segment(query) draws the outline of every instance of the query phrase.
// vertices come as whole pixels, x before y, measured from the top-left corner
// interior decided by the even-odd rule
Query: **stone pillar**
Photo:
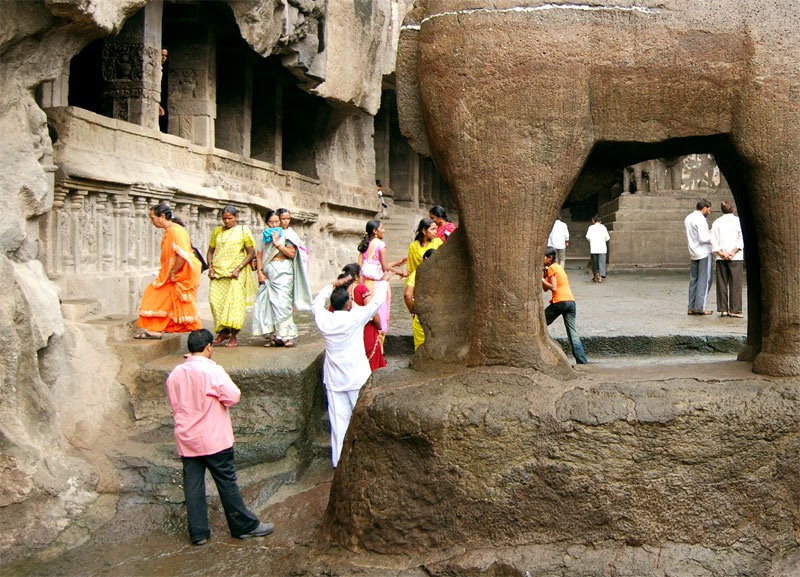
[[[409,190],[411,197],[413,207],[418,208],[420,205],[420,199],[421,193],[420,188],[420,177],[419,179],[420,168],[419,155],[413,153],[409,155],[409,174],[416,176],[409,179],[410,190]]]
[[[40,106],[44,109],[54,107],[62,107],[68,105],[69,80],[69,66],[64,66],[60,75],[55,80],[43,82],[41,86],[38,99]]]
[[[171,40],[169,91],[170,121],[169,131],[196,144],[212,147],[215,142],[216,94],[216,48],[213,30],[207,25],[199,22],[194,26],[186,29]]]
[[[219,56],[224,64],[217,73],[217,96],[216,103],[217,117],[215,146],[219,148],[249,157],[251,148],[253,92],[253,62],[248,56],[238,51],[227,51]]]
[[[116,229],[116,240],[115,244],[117,259],[116,270],[120,270],[125,271],[129,269],[131,264],[133,239],[132,234],[134,233],[133,226],[133,204],[131,199],[125,195],[116,195],[113,197],[114,205],[114,221]]]
[[[390,154],[391,130],[391,115],[392,109],[391,105],[393,92],[383,91],[381,108],[375,116],[374,125],[374,142],[376,165],[376,180],[380,180],[384,187],[384,197],[393,197],[389,166],[390,162],[389,156]]]
[[[114,259],[113,236],[114,238],[112,208],[108,198],[109,194],[101,193],[96,197],[95,218],[97,237],[97,253],[96,270],[99,272],[113,270],[115,264]]]
[[[275,85],[275,121],[274,144],[274,159],[273,163],[277,168],[282,168],[283,148],[283,82],[277,81]]]
[[[89,244],[83,242],[82,230],[89,230],[85,226],[86,222],[85,205],[85,200],[88,196],[88,191],[84,190],[74,190],[70,193],[68,238],[66,244],[68,248],[65,254],[65,269],[73,273],[80,272],[80,268],[85,254]]]
[[[158,104],[160,100],[161,56],[162,0],[151,0],[144,8],[127,20],[119,34],[115,37],[105,41],[102,51],[103,101],[103,111],[104,115],[150,128],[158,129]]]
[[[45,261],[48,275],[51,279],[63,271],[63,259],[66,254],[64,243],[67,237],[68,223],[65,206],[67,192],[59,185],[55,189],[52,209],[46,215],[46,232],[42,240],[46,246]]]
[[[152,243],[152,235],[149,229],[153,226],[149,223],[147,199],[141,196],[133,196],[133,203],[134,211],[133,218],[134,224],[132,238],[138,239],[138,242],[132,243],[136,248],[133,253],[129,257],[130,264],[137,268],[145,266],[148,262]]]

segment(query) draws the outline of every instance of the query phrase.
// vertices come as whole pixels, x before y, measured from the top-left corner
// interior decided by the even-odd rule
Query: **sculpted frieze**
[[[144,66],[144,44],[106,42],[103,47],[102,52],[103,65],[102,70],[103,80],[107,82],[126,81],[132,81],[141,82],[143,78]]]

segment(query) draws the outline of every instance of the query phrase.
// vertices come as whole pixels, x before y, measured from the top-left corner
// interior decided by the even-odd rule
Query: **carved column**
[[[216,47],[213,32],[207,24],[198,21],[195,25],[177,33],[171,42],[171,60],[169,86],[170,123],[169,132],[203,146],[213,146],[215,141],[216,93]]]
[[[109,198],[108,194],[102,193],[97,195],[96,220],[96,225],[98,233],[97,249],[98,253],[98,271],[111,271],[117,269],[115,258],[114,242],[116,237],[115,230],[115,218]]]
[[[53,80],[42,83],[40,90],[40,95],[41,105],[43,109],[54,107],[68,106],[69,70],[69,66],[65,66],[62,70],[58,77]]]
[[[119,34],[104,43],[102,53],[102,72],[104,84],[103,99],[103,111],[105,115],[151,128],[158,129],[158,104],[160,100],[162,0],[151,0],[144,8],[127,20]]]
[[[251,148],[253,92],[253,65],[249,56],[239,51],[228,50],[218,58],[227,64],[217,71],[217,97],[216,101],[217,119],[215,126],[215,146],[244,156],[249,157]]]
[[[133,266],[139,268],[143,267],[148,262],[149,258],[151,242],[151,235],[149,229],[151,226],[149,222],[146,198],[139,196],[133,196],[133,203],[134,211],[133,219],[134,224],[132,238],[138,242],[131,243],[129,255],[129,263]]]
[[[85,200],[88,195],[88,191],[84,190],[74,190],[70,195],[68,227],[68,236],[64,254],[64,265],[66,271],[75,273],[79,272],[83,263],[83,257],[88,247],[84,246],[82,230],[86,225],[85,213],[84,215]]]
[[[114,249],[113,251],[116,256],[116,270],[124,271],[129,269],[129,247],[133,240],[130,227],[132,219],[132,203],[130,198],[124,195],[115,195],[113,198],[113,224],[115,232],[114,237]]]
[[[45,238],[46,248],[46,260],[48,268],[48,273],[51,277],[63,272],[63,259],[65,255],[65,242],[67,239],[67,234],[68,220],[65,213],[65,201],[67,196],[67,192],[59,186],[54,190],[54,196],[53,207],[47,214],[47,234]]]

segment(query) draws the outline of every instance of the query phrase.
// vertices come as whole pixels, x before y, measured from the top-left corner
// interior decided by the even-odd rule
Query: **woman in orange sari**
[[[156,279],[145,288],[140,306],[138,326],[145,330],[133,337],[140,340],[149,339],[162,339],[162,332],[188,332],[202,328],[196,301],[196,295],[201,273],[201,264],[194,254],[189,236],[180,219],[173,216],[171,208],[164,202],[149,211],[151,223],[156,227],[164,230],[161,246],[160,270]]]

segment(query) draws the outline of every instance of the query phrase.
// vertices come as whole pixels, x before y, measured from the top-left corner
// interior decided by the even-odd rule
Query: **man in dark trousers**
[[[263,523],[247,509],[240,495],[234,464],[233,433],[228,407],[237,404],[240,398],[240,391],[222,367],[211,360],[213,334],[205,328],[191,332],[188,338],[189,354],[185,362],[175,368],[168,377],[166,387],[175,422],[174,435],[183,464],[183,480],[190,539],[193,545],[205,545],[211,533],[208,521],[205,487],[205,470],[209,470],[215,482],[232,536],[241,539],[269,535],[274,529],[273,523]]]

